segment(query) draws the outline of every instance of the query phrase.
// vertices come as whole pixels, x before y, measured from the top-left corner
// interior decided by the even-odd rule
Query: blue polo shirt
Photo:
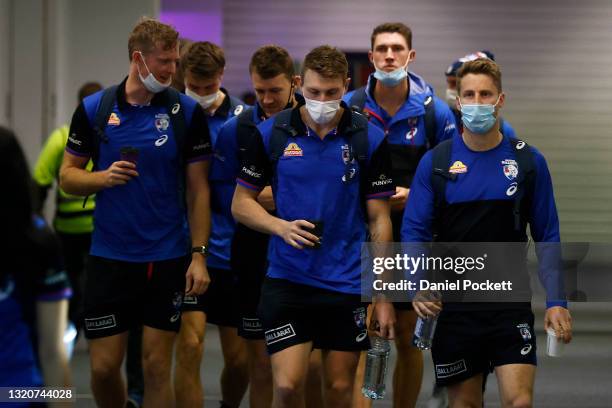
[[[452,222],[445,223],[441,228],[442,242],[454,241],[488,242],[514,241],[517,235],[512,226],[512,204],[515,198],[517,178],[522,169],[518,168],[515,151],[508,136],[504,136],[501,142],[494,148],[483,152],[470,150],[461,137],[453,138],[449,171],[457,175],[456,180],[446,182],[445,200],[450,208],[456,208]],[[432,184],[432,152],[428,152],[420,162],[411,190],[403,220],[402,231],[402,242],[432,242],[435,211],[435,196]],[[535,185],[530,199],[529,224],[532,237],[535,242],[560,242],[559,223],[551,178],[544,156],[535,147],[530,147],[535,163]],[[565,302],[552,302],[548,305],[565,305]],[[452,238],[447,238],[450,230]]]
[[[209,255],[207,259],[207,266],[226,270],[230,270],[230,261],[231,243],[235,228],[235,223],[231,211],[231,203],[235,187],[235,180],[238,170],[233,168],[235,164],[237,148],[236,141],[236,126],[237,116],[251,111],[243,102],[228,95],[226,91],[221,89],[227,95],[223,103],[208,120],[213,146],[213,158],[209,178],[211,189],[212,226],[209,241]]]
[[[391,151],[393,173],[393,177],[396,184],[405,187],[409,187],[419,161],[427,149],[428,142],[425,129],[425,101],[431,97],[435,106],[435,115],[436,127],[435,142],[431,148],[444,140],[451,138],[457,133],[454,116],[447,104],[442,100],[435,96],[433,89],[424,79],[409,71],[407,79],[409,83],[409,93],[404,103],[393,116],[389,115],[377,102],[374,97],[374,90],[377,80],[371,74],[365,87],[366,99],[363,110],[371,123],[384,131]],[[349,104],[355,90],[344,96],[343,100]]]
[[[338,126],[322,139],[301,120],[300,106],[291,110],[291,126],[296,132],[295,136],[289,136],[283,153],[273,171],[269,158],[270,141],[277,117],[267,120],[258,126],[259,135],[254,135],[252,145],[247,149],[237,182],[245,187],[261,191],[268,183],[272,185],[278,218],[290,221],[300,219],[323,222],[322,246],[317,249],[295,249],[276,236],[271,237],[268,257],[269,265],[267,276],[343,293],[360,294],[360,258],[361,245],[366,239],[366,215],[363,208],[363,199],[385,199],[395,193],[395,186],[389,175],[389,154],[383,131],[368,123],[369,152],[366,169],[356,167],[352,178],[346,176],[350,138],[344,134],[356,115],[342,103],[344,113]],[[365,179],[363,190],[359,185]]]
[[[127,103],[125,96],[125,80],[118,86],[116,101],[105,130],[108,141],[100,143],[97,169],[106,169],[114,162],[120,160],[120,149],[128,145],[139,150],[137,164],[138,177],[131,179],[127,184],[101,190],[96,195],[96,206],[92,239],[91,254],[99,257],[132,262],[148,262],[176,258],[186,255],[190,246],[189,238],[186,228],[186,212],[179,196],[179,176],[184,170],[179,167],[179,154],[183,155],[186,164],[210,159],[211,146],[207,123],[203,110],[192,98],[180,94],[180,104],[186,120],[186,130],[183,153],[178,151],[165,100],[165,92],[156,94],[148,106],[137,106]],[[93,125],[103,92],[99,92],[84,99],[75,112],[72,121],[66,150],[72,154],[88,158],[92,155]]]

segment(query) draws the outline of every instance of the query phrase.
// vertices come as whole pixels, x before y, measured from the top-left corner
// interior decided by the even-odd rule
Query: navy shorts
[[[476,375],[486,373],[498,366],[509,364],[526,364],[537,365],[536,352],[536,339],[533,325],[534,321],[534,315],[530,309],[516,309],[512,310],[461,311],[443,310],[439,316],[432,346],[432,356],[434,364],[436,383],[441,386],[452,385],[466,380]]]
[[[106,337],[121,333],[139,325],[143,325],[162,330],[178,332],[180,328],[181,307],[185,284],[185,275],[191,257],[183,257],[167,260],[143,263],[126,262],[93,256],[90,256],[86,272],[84,288],[84,326],[86,338],[90,339]]]
[[[266,278],[263,284],[259,312],[265,331],[265,339],[268,351],[272,354],[297,344],[313,341],[313,348],[342,351],[360,351],[369,349],[369,342],[366,325],[367,304],[362,303],[360,295],[342,293],[295,283],[281,279]]]

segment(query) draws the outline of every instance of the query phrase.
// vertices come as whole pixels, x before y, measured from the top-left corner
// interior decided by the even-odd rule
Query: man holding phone
[[[393,182],[389,176],[389,156],[383,132],[368,122],[361,114],[353,112],[341,101],[348,84],[348,64],[343,53],[331,46],[319,46],[304,58],[302,92],[306,103],[279,113],[274,117],[260,124],[245,152],[232,205],[232,212],[237,220],[251,228],[271,235],[267,276],[262,288],[259,312],[271,361],[273,378],[273,407],[298,406],[303,403],[306,374],[310,352],[314,348],[322,349],[325,406],[347,407],[351,405],[353,380],[360,352],[368,347],[366,323],[366,307],[361,301],[361,245],[366,239],[366,222],[373,242],[386,242],[392,240],[388,198],[396,192]],[[381,302],[375,306],[374,318],[379,324],[378,335],[393,338],[394,313],[391,303]],[[276,217],[267,212],[257,200],[258,193],[271,181],[276,207]],[[366,153],[362,155],[358,140],[364,141]]]
[[[70,194],[85,195],[96,193],[97,204],[94,216],[94,228],[85,288],[85,334],[89,342],[92,390],[98,407],[124,407],[126,398],[121,369],[129,329],[143,324],[143,343],[144,405],[148,407],[170,407],[175,403],[170,380],[173,345],[180,323],[183,294],[199,294],[205,291],[210,281],[206,266],[207,243],[210,229],[209,185],[207,180],[211,147],[209,134],[203,109],[193,100],[169,88],[178,60],[178,33],[171,27],[151,19],[143,19],[132,31],[128,44],[130,63],[129,75],[121,84],[87,97],[74,113],[60,175],[62,188]],[[187,220],[190,226],[192,251],[189,255],[189,238],[185,227]],[[84,170],[91,156],[94,162],[94,172]]]

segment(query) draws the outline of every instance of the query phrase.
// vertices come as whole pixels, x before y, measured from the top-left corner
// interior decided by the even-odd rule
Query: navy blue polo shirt
[[[393,116],[389,115],[377,102],[374,98],[374,88],[377,81],[373,74],[368,78],[368,82],[365,88],[367,98],[363,110],[368,116],[370,122],[384,131],[389,145],[392,150],[397,150],[401,156],[399,160],[393,160],[392,164],[394,168],[394,180],[397,185],[409,187],[414,172],[419,161],[423,154],[428,143],[425,128],[425,101],[431,96],[435,105],[436,136],[433,147],[442,141],[453,137],[457,132],[453,114],[447,104],[435,95],[431,86],[421,77],[409,71],[407,80],[409,81],[409,93],[404,103]],[[355,90],[344,96],[343,100],[349,104]],[[403,162],[401,169],[396,165]],[[414,149],[413,153],[408,149]]]
[[[469,150],[462,137],[453,138],[449,171],[457,175],[456,181],[446,182],[445,200],[449,205],[474,204],[483,209],[483,217],[457,217],[453,225],[445,225],[446,229],[462,230],[463,236],[470,236],[471,231],[495,230],[499,224],[495,222],[483,223],[487,202],[498,208],[504,202],[513,202],[516,191],[516,180],[521,171],[516,160],[515,150],[511,144],[508,136],[504,136],[500,144],[490,150],[482,152]],[[432,152],[430,151],[423,158],[419,164],[404,214],[402,229],[402,242],[429,242],[433,240],[432,229],[435,213],[435,196],[432,184]],[[559,222],[555,202],[551,177],[544,156],[536,149],[530,146],[535,163],[535,181],[529,219],[530,231],[535,242],[560,242]],[[507,237],[512,236],[513,231],[507,231]],[[479,243],[485,241],[478,238]]]
[[[106,169],[114,162],[120,160],[120,148],[131,145],[139,150],[137,168],[139,175],[126,184],[104,189],[96,194],[96,205],[92,238],[91,254],[99,257],[134,262],[148,262],[174,258],[186,255],[190,246],[186,225],[186,210],[179,197],[179,174],[184,170],[179,168],[179,153],[187,164],[210,159],[211,145],[205,115],[202,109],[192,98],[180,94],[180,102],[186,121],[186,130],[183,153],[178,151],[166,106],[164,92],[155,95],[150,104],[146,106],[130,105],[125,99],[125,79],[117,88],[117,98],[105,130],[108,142],[100,142],[98,169]],[[102,96],[102,91],[83,99],[73,116],[66,149],[69,153],[83,157],[91,157],[92,151],[94,119]]]
[[[235,188],[239,167],[237,135],[238,116],[234,116],[235,111],[239,114],[251,114],[253,123],[257,124],[261,122],[263,113],[257,105],[254,109],[244,109],[240,108],[229,114],[228,119],[218,127],[219,121],[214,119],[216,115],[209,119],[209,124],[217,128],[217,132],[211,131],[213,142],[213,150],[214,154],[209,177],[211,189],[212,227],[209,242],[210,254],[207,259],[207,265],[215,268],[230,269],[231,242],[235,229],[235,222],[231,212],[231,204]],[[229,98],[225,100],[229,103]]]
[[[344,113],[338,126],[322,139],[301,120],[300,106],[291,110],[291,125],[297,134],[288,138],[284,152],[277,162],[274,175],[269,157],[270,141],[276,118],[269,119],[258,126],[260,135],[254,134],[252,145],[247,149],[237,182],[247,188],[260,190],[268,184],[272,185],[278,217],[290,221],[301,219],[323,222],[322,246],[318,249],[295,249],[276,236],[271,237],[268,256],[269,264],[267,276],[343,293],[360,294],[360,255],[361,245],[366,239],[366,214],[364,214],[362,194],[365,199],[385,199],[395,193],[395,185],[388,175],[390,170],[388,149],[382,130],[368,123],[368,134],[369,148],[367,168],[361,170],[357,167],[353,177],[346,179],[345,172],[347,165],[350,139],[345,134],[347,127],[351,125],[354,113],[343,103]],[[360,180],[366,180],[363,192],[360,187]]]

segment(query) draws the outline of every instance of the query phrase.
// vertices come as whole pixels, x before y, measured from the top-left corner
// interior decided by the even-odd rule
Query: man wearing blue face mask
[[[369,78],[366,86],[346,95],[343,99],[352,108],[362,112],[369,118],[369,122],[384,131],[391,155],[392,176],[396,184],[396,193],[391,197],[393,233],[394,241],[399,242],[402,217],[413,177],[420,159],[426,152],[442,141],[453,137],[456,133],[455,121],[449,107],[440,99],[435,96],[432,87],[421,77],[409,71],[410,64],[414,61],[416,53],[412,46],[412,31],[402,23],[384,23],[374,28],[371,37],[371,49],[368,54],[376,71]],[[416,316],[407,299],[405,303],[395,303],[398,318],[396,344],[398,355],[394,376],[394,406],[399,407],[411,407],[415,405],[421,384],[423,360],[421,351],[411,345]],[[356,383],[362,383],[365,359],[363,357]],[[356,393],[355,398],[368,407],[371,401]]]
[[[505,101],[501,83],[501,71],[496,63],[485,58],[464,63],[457,73],[457,108],[462,113],[463,135],[444,142],[423,157],[416,173],[402,228],[402,242],[483,242],[516,243],[527,242],[527,223],[538,253],[540,278],[546,290],[547,297],[544,327],[555,331],[557,337],[568,343],[572,336],[572,323],[565,296],[558,282],[562,278],[547,253],[537,249],[548,247],[537,243],[558,243],[560,239],[559,224],[551,179],[545,159],[539,151],[523,142],[500,134],[499,113]],[[481,407],[483,403],[482,394],[483,373],[493,369],[496,374],[503,406],[532,406],[536,363],[534,318],[530,302],[457,302],[440,304],[414,301],[413,306],[420,317],[439,315],[432,350],[437,385],[447,388],[451,406]],[[517,276],[527,276],[526,259],[512,271]]]
[[[461,112],[456,108],[457,86],[457,72],[463,63],[481,58],[488,59],[495,61],[493,53],[486,50],[482,50],[465,56],[455,61],[449,66],[445,72],[447,87],[445,95],[447,103],[453,112],[455,117],[457,129],[460,135],[464,129],[461,122]],[[505,119],[500,119],[500,130],[503,135],[516,138],[515,132],[511,125]]]

